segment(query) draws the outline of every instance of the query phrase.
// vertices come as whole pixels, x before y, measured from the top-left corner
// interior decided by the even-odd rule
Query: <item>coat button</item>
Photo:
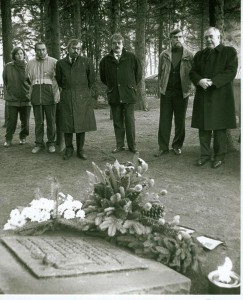
[[[120,84],[117,85],[120,86]]]

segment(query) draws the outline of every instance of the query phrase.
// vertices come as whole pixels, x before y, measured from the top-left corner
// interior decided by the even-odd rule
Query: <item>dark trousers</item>
[[[55,144],[56,124],[55,126],[56,120],[56,105],[54,104],[52,105],[33,105],[33,109],[35,121],[35,130],[36,146],[44,147],[44,119],[46,119],[47,135],[47,146],[54,146]]]
[[[214,160],[224,160],[224,157],[227,151],[227,140],[226,129],[222,129],[224,130],[199,130],[199,138],[200,144],[201,158],[211,158],[211,151],[210,147],[212,136],[213,138],[213,142]]]
[[[159,150],[169,150],[169,144],[171,132],[173,115],[174,115],[175,133],[172,144],[172,148],[182,148],[184,142],[185,136],[185,122],[186,112],[188,104],[188,97],[184,98],[181,91],[167,91],[165,95],[161,94],[160,105],[160,112],[159,125],[158,138]]]
[[[18,113],[20,118],[21,124],[21,129],[19,134],[19,138],[21,139],[25,139],[29,134],[29,123],[30,113],[31,107],[29,106],[15,107],[17,106],[7,106],[7,110],[8,112],[7,116],[6,129],[6,134],[5,136],[6,140],[11,141],[15,132],[17,124],[18,118]]]
[[[76,139],[77,153],[82,152],[85,140],[85,132],[81,132],[83,133],[76,133]],[[65,141],[66,150],[72,150],[73,152],[73,133],[64,133],[64,137]]]
[[[124,142],[125,136],[126,133],[127,144],[129,149],[134,149],[136,148],[135,137],[135,125],[134,108],[134,104],[130,103],[122,103],[124,104],[112,105],[111,106],[112,113],[113,119],[113,124],[115,133],[116,143],[117,148],[123,147],[125,146]]]
[[[61,123],[60,116],[59,102],[56,106],[56,145],[59,146],[60,150],[63,148],[64,142],[64,133],[60,131],[60,121]]]

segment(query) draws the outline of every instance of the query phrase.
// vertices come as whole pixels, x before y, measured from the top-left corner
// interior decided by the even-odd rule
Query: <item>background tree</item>
[[[60,32],[59,15],[58,10],[59,12],[58,1],[59,0],[45,0],[45,41],[49,55],[57,59],[61,58],[60,57]]]
[[[119,32],[120,30],[120,23],[121,25],[120,18],[120,0],[111,0],[111,16],[110,14],[111,22],[111,33]]]
[[[136,105],[137,109],[142,109],[146,110],[148,109],[148,105],[146,99],[145,77],[145,64],[146,66],[145,57],[145,26],[146,22],[147,4],[147,0],[137,0],[137,6],[136,27],[136,37],[135,48],[135,52],[137,56],[140,60],[142,67],[142,79],[138,86],[138,99],[140,100]]]
[[[13,46],[12,27],[12,23],[11,16],[12,18],[11,9],[11,0],[1,0],[1,10],[2,28],[2,32],[3,52],[3,60],[4,64],[5,64],[11,61],[11,53]]]

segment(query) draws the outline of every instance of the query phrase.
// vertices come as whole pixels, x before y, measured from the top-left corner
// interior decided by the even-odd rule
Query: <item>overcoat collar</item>
[[[121,56],[119,62],[120,62],[126,59],[126,54],[127,52],[125,48],[123,47]],[[118,62],[114,56],[114,52],[112,49],[108,55],[110,57],[114,60],[114,62],[118,63]]]
[[[164,51],[164,54],[171,62],[172,58],[172,48],[170,48]],[[190,56],[190,52],[183,46],[182,60],[186,59],[188,59],[186,58]]]

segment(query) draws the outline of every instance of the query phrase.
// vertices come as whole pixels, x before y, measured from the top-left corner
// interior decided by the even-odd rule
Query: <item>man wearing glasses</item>
[[[193,55],[189,50],[184,47],[184,38],[181,29],[177,28],[170,32],[170,41],[171,47],[160,54],[158,78],[159,80],[159,88],[161,96],[160,101],[160,114],[158,136],[159,151],[153,156],[158,157],[169,153],[169,146],[172,124],[172,119],[174,115],[175,133],[172,143],[172,149],[175,155],[181,155],[181,151],[185,137],[185,119],[189,95],[191,91],[192,85],[189,77],[189,73],[192,65]]]
[[[95,75],[92,62],[87,58],[80,55],[81,51],[81,40],[73,39],[69,41],[67,48],[68,52],[66,57],[58,61],[56,67],[56,77],[58,84],[61,89],[61,95],[59,107],[60,111],[60,118],[59,122],[60,126],[60,131],[64,132],[64,137],[66,149],[63,158],[65,161],[72,157],[74,151],[73,142],[73,133],[76,133],[76,137],[77,157],[83,160],[88,159],[83,150],[85,139],[85,132],[96,130],[96,123],[93,106],[94,106],[94,101],[91,95],[91,90],[95,80]]]

